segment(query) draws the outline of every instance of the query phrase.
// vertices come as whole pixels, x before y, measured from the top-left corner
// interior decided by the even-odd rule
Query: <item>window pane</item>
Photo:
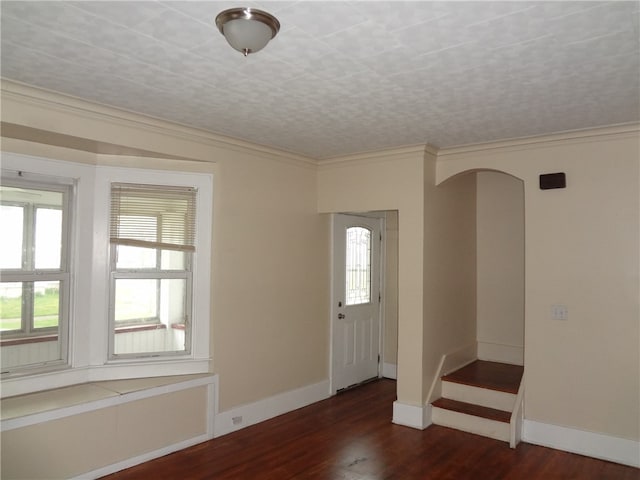
[[[139,324],[140,328],[136,329],[134,323],[129,323],[132,328],[116,330],[114,342],[114,355],[155,353],[160,352],[186,352],[186,346],[185,339],[190,327],[186,321],[187,312],[186,295],[187,283],[186,279],[139,280],[119,279],[116,282],[116,295],[128,289],[127,295],[136,299],[138,304],[143,304],[149,307],[157,305],[157,319],[153,322],[148,322],[153,328],[147,329],[143,328],[144,323]],[[118,296],[116,302],[116,315],[123,315],[127,309],[131,309],[128,314],[129,320],[133,320],[133,310],[135,305],[120,305]],[[124,325],[116,323],[116,328]],[[152,289],[150,281],[154,284]]]
[[[121,245],[117,245],[117,258],[116,269],[157,269],[157,254],[158,250],[154,249]]]
[[[24,208],[19,206],[3,205],[0,208],[0,223],[2,230],[2,235],[0,235],[0,268],[15,269],[20,269],[22,265],[23,237],[23,228]]]
[[[58,209],[44,208],[36,208],[35,217],[35,269],[59,269],[61,264],[62,226],[62,210]]]
[[[0,268],[19,268],[21,282],[4,282],[0,284],[0,331],[3,341],[0,350],[3,372],[17,372],[25,368],[35,368],[34,372],[38,372],[40,367],[53,368],[64,365],[67,358],[67,343],[60,338],[61,327],[69,320],[62,315],[67,311],[62,307],[69,301],[68,266],[68,247],[63,230],[63,220],[69,212],[65,210],[69,198],[72,194],[71,181],[63,185],[58,177],[47,183],[45,176],[38,175],[37,181],[29,172],[25,172],[18,178],[2,178],[3,183],[0,187],[2,210],[0,245]],[[55,270],[55,272],[42,272],[42,270]]]
[[[0,285],[0,332],[21,330],[22,304],[22,282],[2,282]]]
[[[158,314],[159,280],[155,279],[116,279],[115,284],[115,318],[116,322],[139,323],[158,322]]]
[[[58,327],[59,323],[60,307],[60,281],[41,281],[39,282],[34,282],[34,316],[33,321],[35,329]]]
[[[186,270],[186,261],[187,255],[191,255],[191,253],[187,252],[172,250],[161,250],[161,268],[164,270]]]
[[[356,305],[370,302],[371,284],[371,230],[360,227],[351,227],[347,229],[346,238],[346,305]]]

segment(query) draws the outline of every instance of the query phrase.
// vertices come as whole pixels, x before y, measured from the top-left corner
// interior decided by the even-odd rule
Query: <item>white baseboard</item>
[[[434,379],[439,381],[440,375],[446,375],[469,364],[478,359],[477,348],[477,341],[448,353],[444,354],[441,360],[441,367],[437,375]]]
[[[325,399],[330,397],[330,389],[329,380],[279,394],[253,403],[237,407],[217,414],[214,424],[214,437],[218,437],[244,428]]]
[[[524,364],[524,347],[519,346],[477,341],[477,349],[478,359],[488,361],[498,362],[523,366]]]
[[[640,468],[640,442],[601,434],[527,420],[524,420],[522,440],[529,443],[588,456]]]
[[[396,380],[397,378],[397,364],[383,363],[382,368],[382,377]]]
[[[72,478],[71,480],[83,480],[99,478],[137,465],[169,454],[189,447],[212,439],[207,435],[202,435],[166,447],[134,457],[126,459],[126,460],[91,471]]]
[[[393,416],[392,423],[422,430],[431,425],[431,405],[419,406],[405,404],[398,401],[393,402]]]

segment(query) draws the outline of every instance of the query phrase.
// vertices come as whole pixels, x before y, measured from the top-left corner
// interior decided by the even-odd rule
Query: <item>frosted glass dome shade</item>
[[[280,25],[277,19],[269,14],[260,10],[245,8],[236,8],[221,12],[216,18],[216,24],[232,48],[241,52],[245,55],[256,52],[264,48],[271,39],[276,35],[279,30]]]

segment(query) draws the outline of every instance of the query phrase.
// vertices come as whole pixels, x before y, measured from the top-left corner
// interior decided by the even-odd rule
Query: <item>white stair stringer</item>
[[[473,386],[442,380],[442,397],[467,403],[510,412],[513,411],[517,395],[509,393]]]
[[[510,425],[507,423],[445,409],[434,406],[432,410],[432,422],[437,425],[448,427],[506,442],[510,442]]]
[[[510,420],[510,448],[515,448],[522,439],[524,416],[524,412],[523,410],[524,406],[523,402],[524,396],[524,373],[523,373],[518,391],[518,392]]]

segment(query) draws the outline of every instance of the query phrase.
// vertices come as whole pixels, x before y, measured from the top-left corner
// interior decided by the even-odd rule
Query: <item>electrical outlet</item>
[[[552,320],[559,320],[564,321],[568,320],[568,307],[564,305],[552,305],[551,308],[551,316]]]

